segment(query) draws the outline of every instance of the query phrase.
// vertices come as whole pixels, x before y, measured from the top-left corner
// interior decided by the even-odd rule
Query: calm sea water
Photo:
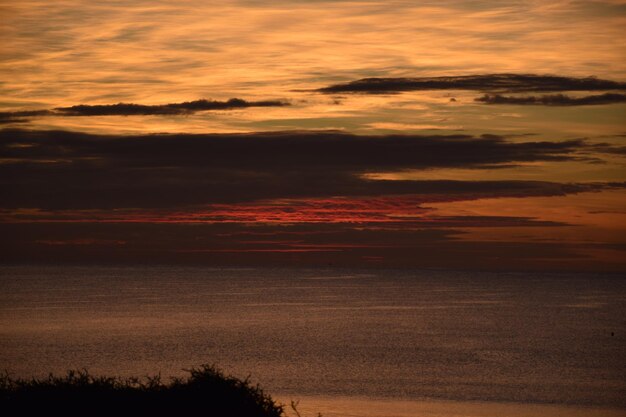
[[[122,375],[181,375],[181,369],[205,363],[216,364],[229,373],[243,377],[250,375],[271,394],[414,399],[469,400],[607,406],[626,408],[626,278],[614,275],[450,272],[442,271],[377,271],[326,269],[228,269],[157,267],[1,267],[0,272],[0,366],[15,376],[39,375],[84,367],[93,372]]]

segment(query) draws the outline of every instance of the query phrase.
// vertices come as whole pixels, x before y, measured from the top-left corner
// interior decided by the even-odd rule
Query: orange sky
[[[625,165],[626,105],[625,88],[538,88],[532,80],[526,89],[493,89],[488,74],[532,74],[557,76],[578,82],[590,76],[619,83],[626,82],[626,0],[498,1],[276,1],[233,0],[212,4],[201,1],[44,1],[0,2],[2,45],[0,49],[0,191],[3,195],[0,213],[4,262],[69,261],[128,262],[160,259],[168,262],[338,264],[612,270],[626,270],[626,172]],[[388,79],[480,75],[478,88],[460,85],[379,92],[323,92],[318,89],[374,76]],[[176,112],[146,107],[141,115],[69,115],[58,108],[129,103],[150,106],[169,105],[203,99],[223,101],[233,98],[245,100],[246,106]],[[557,104],[489,104],[476,100],[488,93],[507,97],[557,100]],[[249,146],[246,139],[223,151],[221,143],[236,131],[265,146]],[[348,134],[323,153],[330,136],[329,131]],[[152,146],[144,134],[170,133]],[[284,142],[265,132],[291,132]],[[256,106],[265,100],[283,105]],[[246,253],[276,253],[263,258]],[[65,132],[83,132],[78,139]],[[259,233],[265,238],[241,238]]]

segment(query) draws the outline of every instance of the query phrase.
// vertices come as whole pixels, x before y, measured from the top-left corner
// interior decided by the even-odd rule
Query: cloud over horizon
[[[0,190],[4,196],[2,208],[91,209],[134,207],[175,207],[188,205],[245,202],[265,199],[423,194],[446,196],[451,199],[488,196],[560,195],[616,186],[608,183],[582,184],[564,184],[547,181],[488,180],[480,181],[424,180],[388,180],[367,178],[367,174],[421,169],[450,168],[496,169],[521,163],[538,162],[600,161],[585,154],[590,149],[599,150],[581,140],[514,142],[500,136],[442,135],[437,136],[405,135],[360,136],[336,131],[271,132],[240,134],[174,134],[119,136],[56,131],[0,130]],[[613,148],[604,143],[600,151],[609,152]]]
[[[299,265],[322,265],[410,267],[439,266],[445,263],[448,267],[489,266],[493,268],[509,268],[513,265],[524,269],[548,266],[559,260],[581,259],[576,245],[548,242],[466,242],[458,239],[460,232],[451,228],[439,227],[414,228],[405,226],[390,228],[360,228],[350,224],[297,224],[288,226],[259,224],[254,227],[243,224],[221,223],[216,224],[204,223],[191,226],[172,223],[36,223],[14,224],[0,223],[0,256],[13,262],[44,263],[103,263],[121,264],[130,263],[222,265],[269,265],[281,267]],[[517,224],[521,227],[551,227],[522,219],[494,219],[482,219],[495,224]],[[457,219],[449,223],[450,227],[476,222],[474,219]]]

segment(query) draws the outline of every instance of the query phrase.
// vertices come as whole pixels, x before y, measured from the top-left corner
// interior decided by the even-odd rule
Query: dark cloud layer
[[[459,231],[439,228],[414,229],[405,227],[393,229],[372,229],[356,228],[352,225],[302,224],[288,226],[258,225],[251,227],[241,224],[201,224],[195,225],[138,223],[134,224],[110,223],[106,224],[90,223],[85,224],[51,223],[0,224],[0,262],[39,263],[122,263],[225,265],[269,265],[281,267],[293,265],[373,266],[392,267],[429,267],[497,269],[536,269],[543,270],[563,267],[602,270],[612,268],[605,262],[589,262],[576,245],[559,242],[480,242],[458,240]]]
[[[48,116],[109,116],[114,115],[125,116],[148,115],[184,115],[202,111],[221,110],[228,110],[253,107],[267,107],[288,106],[287,102],[274,100],[258,101],[248,101],[237,98],[232,98],[226,101],[216,101],[203,99],[187,102],[156,105],[146,105],[130,103],[122,103],[107,105],[77,105],[69,107],[60,107],[50,110],[21,111],[11,112],[0,112],[0,123],[11,123],[24,118]]]
[[[366,179],[362,175],[375,172],[454,167],[477,168],[537,161],[565,161],[579,158],[589,145],[582,141],[549,142],[543,141],[515,143],[495,135],[471,136],[467,135],[435,136],[402,135],[360,136],[337,132],[281,132],[237,134],[109,136],[59,131],[7,130],[0,131],[0,199],[2,208],[91,209],[134,207],[178,207],[188,205],[241,202],[277,198],[300,198],[342,196],[370,196],[420,194],[444,196],[450,199],[468,199],[489,196],[545,196],[588,191],[623,185],[597,184],[564,184],[536,181],[398,181]]]
[[[534,96],[505,96],[498,94],[493,95],[487,94],[475,100],[481,102],[488,104],[534,105],[559,106],[571,106],[598,105],[620,103],[626,102],[626,94],[609,93],[598,95],[594,95],[582,97],[571,97],[563,94]]]
[[[594,77],[580,78],[547,75],[525,74],[487,74],[483,75],[455,76],[406,78],[366,78],[343,84],[336,84],[316,90],[323,93],[368,93],[373,94],[420,90],[464,90],[510,92],[575,91],[622,90],[626,89],[626,83],[600,79]]]

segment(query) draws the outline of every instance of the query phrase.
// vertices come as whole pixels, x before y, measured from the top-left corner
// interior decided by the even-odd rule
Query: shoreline
[[[297,416],[289,407],[292,398],[298,403],[297,408],[302,417],[317,416],[319,412],[324,417],[504,417],[626,417],[626,409],[606,407],[523,403],[438,400],[403,400],[340,396],[304,396],[296,397],[277,393],[273,393],[274,398],[287,405],[285,414],[290,417]]]

